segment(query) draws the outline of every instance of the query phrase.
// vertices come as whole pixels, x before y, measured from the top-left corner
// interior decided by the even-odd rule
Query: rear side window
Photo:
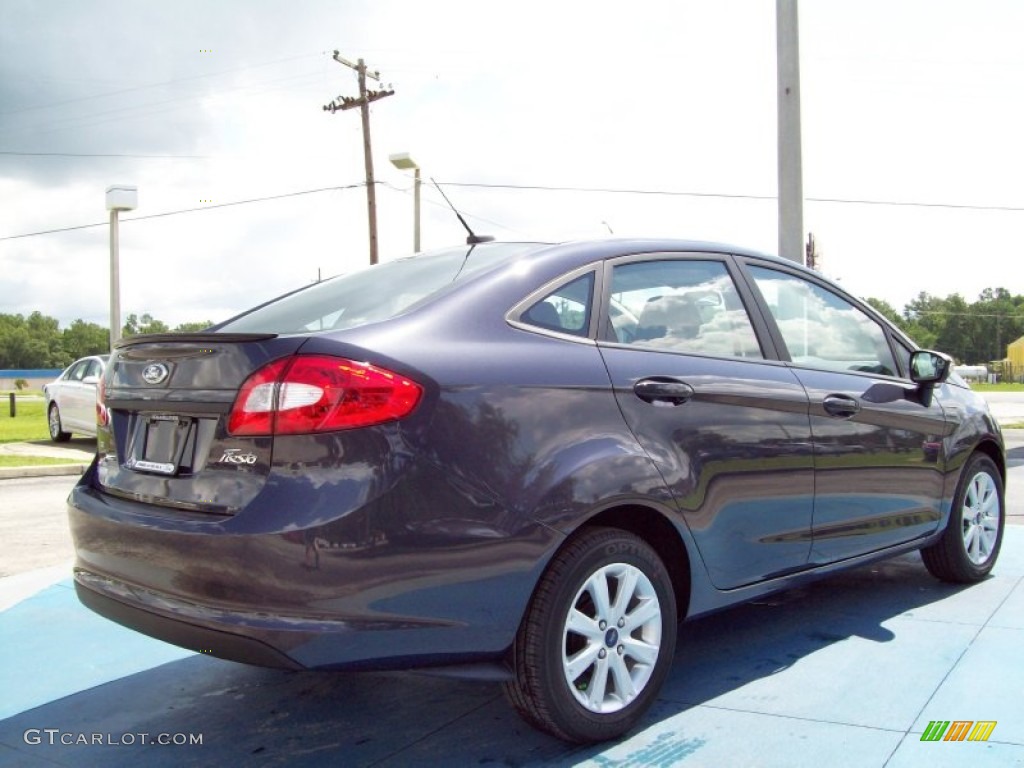
[[[755,332],[726,266],[721,261],[686,260],[635,262],[614,266],[609,309],[610,332],[618,342],[637,346],[676,352],[727,357],[763,357]]]
[[[448,249],[372,266],[361,271],[333,278],[282,297],[228,321],[215,329],[220,332],[260,332],[284,334],[346,329],[390,319],[442,291],[456,281],[497,267],[514,257],[538,248],[534,243],[489,243],[481,245]]]
[[[587,336],[590,322],[594,277],[591,272],[560,287],[534,304],[520,315],[520,321],[540,328],[573,335]]]
[[[793,275],[766,268],[751,266],[750,271],[775,320],[793,361],[811,367],[842,371],[857,371],[892,376],[897,376],[897,366],[881,325],[864,312],[843,298],[814,283]]]

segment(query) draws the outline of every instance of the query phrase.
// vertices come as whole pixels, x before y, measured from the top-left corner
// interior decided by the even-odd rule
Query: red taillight
[[[228,420],[228,433],[235,435],[297,434],[329,431],[368,426],[402,418],[412,412],[422,395],[422,387],[412,380],[382,368],[341,358],[317,355],[299,355],[270,363],[252,374],[244,383],[234,404]]]
[[[96,415],[97,425],[102,427],[108,425],[109,419],[108,411],[105,405],[105,385],[104,378],[100,377],[97,387]]]

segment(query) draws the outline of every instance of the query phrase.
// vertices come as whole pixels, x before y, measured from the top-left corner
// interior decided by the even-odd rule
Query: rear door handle
[[[633,387],[634,392],[640,399],[653,405],[666,406],[675,406],[684,404],[693,396],[694,392],[693,388],[684,382],[666,377],[640,379]]]
[[[860,404],[855,398],[844,395],[832,394],[825,397],[822,402],[824,410],[830,415],[842,418],[849,418],[858,413],[861,408]]]

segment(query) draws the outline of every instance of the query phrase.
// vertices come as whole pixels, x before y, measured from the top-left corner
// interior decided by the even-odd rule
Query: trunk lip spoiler
[[[179,333],[145,334],[119,340],[114,345],[114,350],[144,344],[181,343],[233,343],[261,341],[277,338],[280,334],[272,333],[237,333],[199,332],[197,333]]]

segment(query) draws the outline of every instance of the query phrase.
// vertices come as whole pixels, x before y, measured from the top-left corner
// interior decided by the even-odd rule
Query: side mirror
[[[947,355],[939,352],[928,350],[919,350],[912,353],[910,360],[910,379],[920,386],[929,387],[942,383],[947,379],[952,368],[952,359]]]
[[[94,375],[90,375],[85,377],[81,380],[83,384],[89,384],[94,385],[98,383],[99,377]]]

